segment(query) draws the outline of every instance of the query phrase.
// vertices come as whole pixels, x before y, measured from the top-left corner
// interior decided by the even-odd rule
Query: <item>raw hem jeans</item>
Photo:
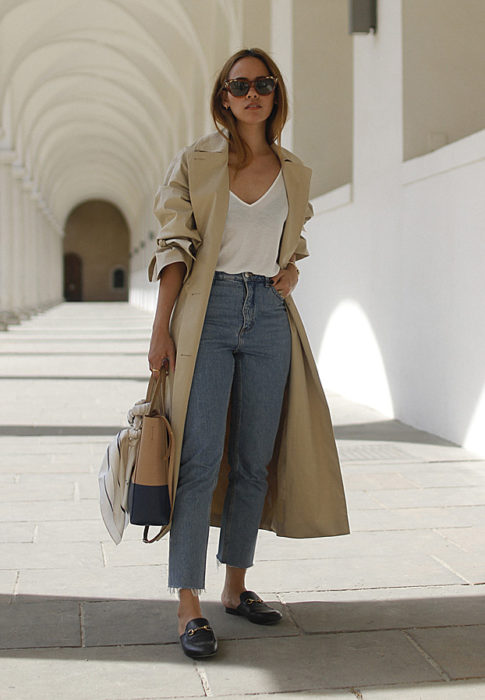
[[[210,510],[224,448],[228,405],[232,393],[228,454],[231,469],[224,505],[217,558],[219,562],[246,569],[252,565],[258,530],[267,489],[267,467],[272,455],[280,418],[282,403],[291,357],[291,339],[286,304],[267,277],[248,273],[232,274],[216,271],[214,277],[199,346],[186,418],[179,477],[170,536],[169,571],[169,588],[204,590]]]

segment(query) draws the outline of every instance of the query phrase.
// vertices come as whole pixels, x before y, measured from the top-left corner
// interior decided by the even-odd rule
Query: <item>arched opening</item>
[[[70,252],[64,254],[64,297],[66,301],[73,302],[78,302],[83,300],[82,295],[82,270],[83,266],[81,257],[75,253]]]
[[[112,277],[112,285],[113,289],[118,289],[116,290],[124,289],[126,285],[125,282],[125,271],[123,267],[118,267],[113,270]]]
[[[75,207],[68,216],[65,227],[64,250],[66,254],[75,255],[82,261],[82,287],[81,296],[76,300],[66,294],[66,300],[99,301],[128,301],[128,284],[127,273],[129,262],[129,231],[125,218],[118,208],[109,202],[101,200],[89,200]],[[65,289],[67,284],[67,275],[65,281]]]

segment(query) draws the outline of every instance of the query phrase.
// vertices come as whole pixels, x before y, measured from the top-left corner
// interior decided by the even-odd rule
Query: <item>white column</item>
[[[41,308],[46,309],[50,304],[50,285],[49,276],[45,268],[46,250],[49,250],[49,223],[47,218],[48,214],[48,208],[43,202],[40,211],[40,220],[38,232],[39,238],[39,254],[36,269],[36,276],[39,293]]]
[[[42,238],[42,216],[40,208],[42,198],[40,193],[35,186],[31,196],[32,200],[33,219],[32,217],[33,227],[33,237],[32,241],[33,245],[34,263],[32,273],[32,281],[34,293],[35,305],[36,310],[40,312],[43,308],[41,289],[39,282],[38,267],[38,260],[41,253],[43,243]]]
[[[24,283],[26,312],[30,315],[37,313],[36,284],[35,269],[36,261],[34,219],[34,204],[32,198],[32,194],[34,187],[34,183],[28,178],[24,178],[22,183],[24,214],[24,236],[25,254]]]
[[[11,163],[15,158],[15,153],[11,151],[0,151],[0,268],[0,329],[6,329],[7,325],[17,321],[14,311],[14,303],[12,287],[13,282],[12,275],[13,240],[13,218],[11,194],[12,184]]]
[[[372,199],[372,208],[378,199],[377,211],[382,205],[393,209],[395,202],[388,199],[390,185],[400,191],[401,181],[400,165],[403,157],[402,135],[403,131],[403,114],[402,22],[401,0],[389,0],[379,3],[378,29],[376,34],[355,35],[353,39],[354,61],[353,67],[354,73],[353,186],[354,199]],[[382,198],[382,192],[386,192],[386,197]]]
[[[25,171],[21,165],[12,164],[12,171],[13,176],[12,189],[13,225],[13,245],[12,268],[12,289],[14,305],[14,312],[21,320],[29,317],[26,311],[25,288],[25,277],[26,273],[25,264],[25,242],[24,225],[25,217],[23,197],[22,181]]]
[[[286,85],[290,103],[289,108],[289,117],[282,134],[282,146],[291,150],[293,147],[293,122],[292,118],[293,104],[293,14],[294,9],[293,4],[293,0],[272,0],[271,5],[271,53],[282,73]]]
[[[54,276],[54,297],[56,303],[61,303],[63,300],[64,287],[63,268],[63,243],[64,231],[59,225],[54,233],[54,263],[56,267],[56,273]]]

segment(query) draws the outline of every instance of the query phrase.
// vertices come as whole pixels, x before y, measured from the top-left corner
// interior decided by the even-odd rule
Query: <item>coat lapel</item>
[[[311,175],[311,169],[296,161],[282,148],[281,164],[288,200],[288,214],[283,231],[280,248],[278,263],[282,268],[286,267],[290,258],[297,246],[305,218],[305,212],[308,201]],[[277,148],[273,145],[273,149],[277,154]]]
[[[226,218],[229,199],[229,177],[227,165],[228,158],[227,145],[224,150],[212,151],[193,151],[189,158],[188,163],[189,184],[193,211],[198,232],[205,232],[210,228],[211,235],[218,239],[222,236]]]

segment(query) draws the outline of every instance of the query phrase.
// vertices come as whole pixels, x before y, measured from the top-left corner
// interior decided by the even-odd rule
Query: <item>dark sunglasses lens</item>
[[[232,95],[236,97],[242,96],[247,94],[249,90],[249,82],[242,80],[231,80],[229,83],[229,89]]]
[[[266,78],[264,79],[260,79],[255,82],[255,88],[257,92],[261,95],[267,95],[272,93],[275,87],[275,82],[273,78]]]

